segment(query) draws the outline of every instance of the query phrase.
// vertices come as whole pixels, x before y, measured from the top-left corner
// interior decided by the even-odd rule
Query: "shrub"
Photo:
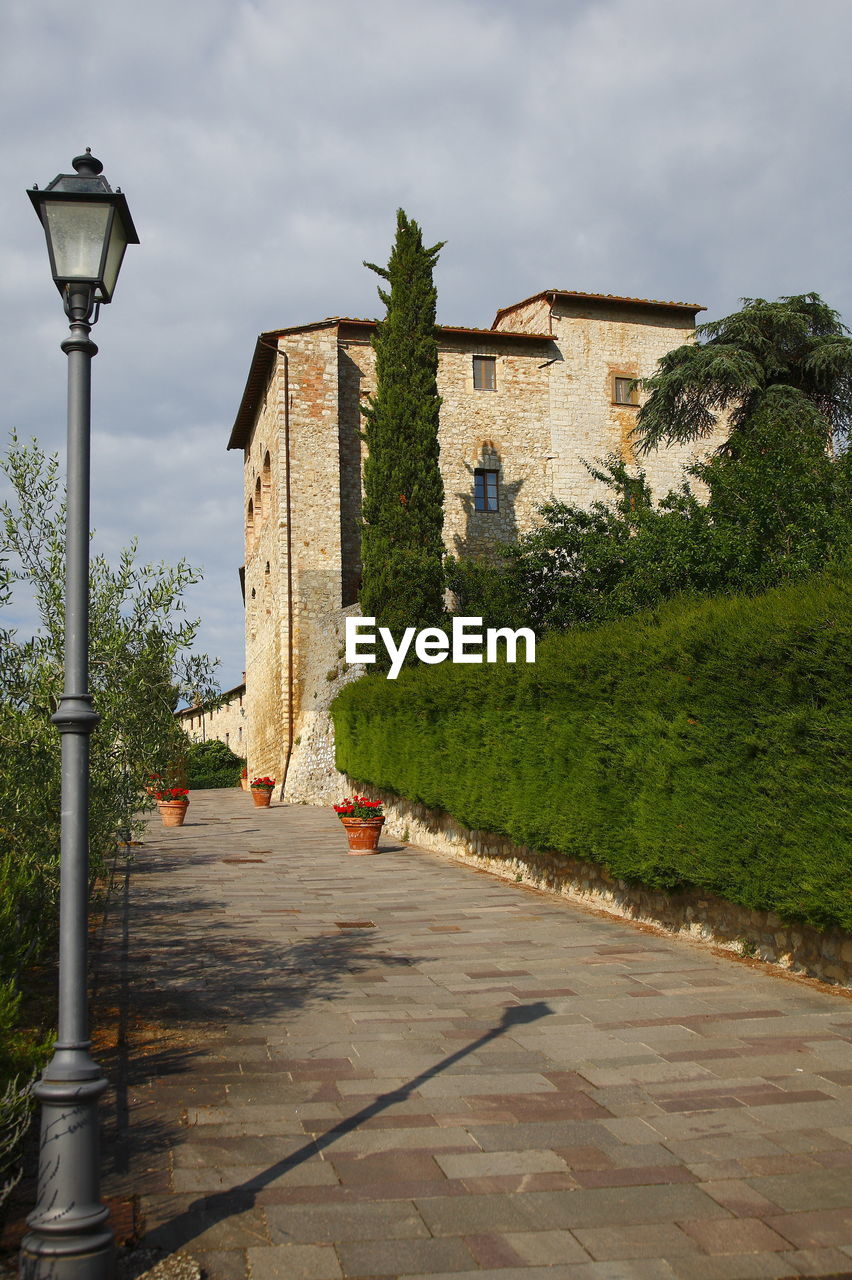
[[[616,623],[543,640],[534,666],[440,666],[404,671],[394,683],[372,675],[342,690],[333,704],[338,767],[354,778],[447,812],[469,828],[493,831],[535,849],[550,849],[598,862],[619,878],[667,890],[693,885],[750,908],[772,909],[785,918],[852,929],[852,841],[848,827],[846,759],[852,716],[847,697],[849,674],[849,565],[757,597],[678,601]]]
[[[239,786],[241,771],[246,761],[235,754],[225,743],[212,739],[206,742],[189,744],[186,754],[186,779],[189,789],[208,789]]]

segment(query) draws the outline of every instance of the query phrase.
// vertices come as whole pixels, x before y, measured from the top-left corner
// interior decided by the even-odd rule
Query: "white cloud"
[[[732,310],[741,296],[816,290],[852,318],[848,239],[850,88],[848,70],[852,9],[845,0],[746,2],[739,0],[525,0],[374,0],[358,7],[347,0],[181,0],[92,0],[81,10],[55,0],[7,4],[0,102],[16,126],[2,141],[0,292],[7,320],[2,362],[6,426],[61,449],[64,426],[64,321],[25,188],[49,180],[88,144],[103,161],[108,178],[126,191],[143,243],[129,252],[115,298],[95,330],[93,508],[100,546],[114,551],[138,533],[142,558],[203,560],[207,577],[187,606],[205,617],[204,645],[222,656],[224,683],[236,683],[243,666],[239,592],[241,464],[225,447],[258,331],[335,314],[376,315],[376,280],[360,263],[386,260],[399,204],[420,222],[429,241],[447,240],[437,271],[441,320],[487,326],[497,307],[552,286],[706,302],[712,316]]]

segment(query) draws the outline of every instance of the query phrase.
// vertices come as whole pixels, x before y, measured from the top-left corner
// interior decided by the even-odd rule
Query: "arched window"
[[[256,480],[254,495],[254,502],[257,519],[259,523],[263,515],[263,503],[261,479],[259,475]]]
[[[249,498],[246,520],[246,549],[249,554],[253,551],[255,532],[254,507],[254,501]]]
[[[267,450],[264,456],[261,475],[264,510],[267,514],[272,510],[270,504],[271,498],[271,460],[269,451]]]

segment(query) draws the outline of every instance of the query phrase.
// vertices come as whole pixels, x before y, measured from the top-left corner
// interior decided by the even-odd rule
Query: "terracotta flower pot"
[[[348,837],[350,854],[369,854],[377,852],[379,840],[385,819],[384,817],[361,819],[339,815]]]
[[[158,808],[163,825],[167,827],[183,826],[189,803],[188,801],[158,801]]]
[[[249,783],[247,777],[241,777],[240,782],[241,790],[245,791],[249,790]]]
[[[259,788],[251,788],[252,799],[256,807],[269,807],[271,799],[271,790]]]

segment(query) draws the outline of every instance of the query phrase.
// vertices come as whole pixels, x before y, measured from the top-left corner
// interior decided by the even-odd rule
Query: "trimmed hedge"
[[[772,910],[785,918],[852,930],[852,834],[849,823],[847,747],[852,737],[850,694],[850,586],[848,566],[757,597],[673,602],[659,610],[592,630],[547,637],[538,647],[536,665],[431,666],[405,670],[395,682],[371,675],[343,689],[333,704],[338,767],[356,779],[449,813],[469,828],[503,834],[519,844],[594,860],[623,880],[669,890],[695,885],[746,907]]]

